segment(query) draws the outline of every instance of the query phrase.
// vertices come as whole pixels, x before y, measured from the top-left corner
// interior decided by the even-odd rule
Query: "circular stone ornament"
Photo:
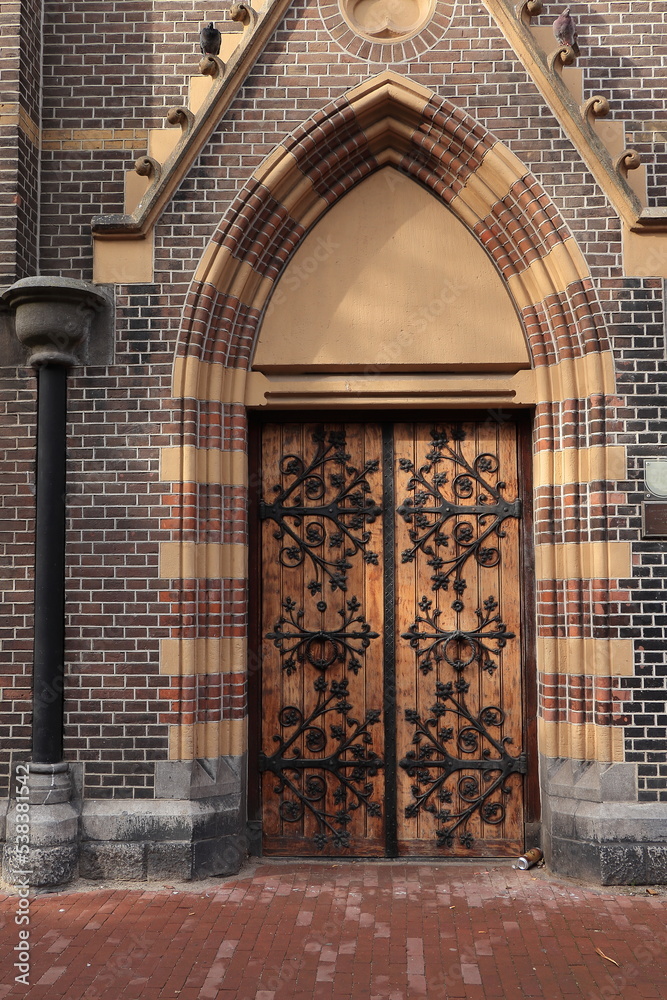
[[[339,0],[339,8],[344,18],[355,33],[372,42],[392,43],[405,40],[418,33],[430,20],[435,9],[435,0]]]
[[[414,59],[433,47],[445,33],[452,19],[455,2],[444,0],[326,0],[320,6],[321,16],[329,32],[338,45],[353,57],[369,62],[398,63]]]

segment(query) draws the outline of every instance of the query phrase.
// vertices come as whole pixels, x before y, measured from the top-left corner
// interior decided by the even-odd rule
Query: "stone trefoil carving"
[[[407,39],[421,30],[432,17],[435,6],[434,0],[339,0],[340,11],[348,25],[358,34],[373,41],[390,42]]]

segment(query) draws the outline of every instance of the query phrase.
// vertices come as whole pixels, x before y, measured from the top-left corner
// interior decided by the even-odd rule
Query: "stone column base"
[[[604,885],[667,884],[667,803],[649,802],[640,804],[636,799],[636,770],[634,764],[613,764],[542,758],[541,763],[543,799],[543,844],[546,862],[554,872]]]
[[[76,877],[97,880],[188,880],[237,872],[253,846],[245,828],[244,757],[184,762],[160,762],[156,763],[156,799],[87,799],[70,802],[72,791],[68,765],[53,765],[49,772],[32,773],[35,765],[30,765],[29,847],[23,846],[17,838],[17,819],[26,815],[24,806],[17,812],[17,798],[5,803],[6,831],[2,878],[11,885],[27,884],[36,887],[64,885]],[[0,807],[0,840],[2,836],[3,811]],[[22,795],[20,780],[17,795]]]
[[[52,887],[67,884],[77,876],[79,810],[71,801],[73,789],[69,766],[65,763],[53,764],[31,763],[19,766],[27,769],[27,773],[17,780],[17,795],[9,804],[6,819],[6,840],[2,868],[3,879],[10,884],[17,884],[23,881],[34,887]]]

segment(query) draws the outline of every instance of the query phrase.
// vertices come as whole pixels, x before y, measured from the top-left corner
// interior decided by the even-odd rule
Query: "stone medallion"
[[[354,57],[372,62],[393,63],[412,60],[433,47],[449,27],[456,3],[443,0],[331,0],[321,4],[320,11],[326,27],[339,46]]]

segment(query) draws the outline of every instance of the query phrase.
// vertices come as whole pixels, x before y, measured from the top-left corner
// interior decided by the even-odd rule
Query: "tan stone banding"
[[[211,285],[219,292],[224,290],[225,294],[238,300],[241,305],[258,307],[258,300],[262,305],[267,298],[273,285],[273,281],[257,272],[249,262],[241,262],[231,254],[227,248],[218,246],[214,243],[209,245],[210,254],[205,254],[197,270],[200,280]]]
[[[17,127],[29,140],[38,150],[40,148],[42,135],[39,125],[32,119],[30,115],[22,105],[18,103],[0,103],[0,127]]]
[[[590,352],[582,357],[567,358],[555,364],[535,368],[537,401],[558,401],[583,399],[595,395],[613,395],[615,391],[615,372],[613,355],[611,351]]]
[[[604,481],[617,481],[626,479],[626,448],[620,445],[608,446],[599,445],[586,448],[566,448],[556,452],[539,451],[534,455],[533,478],[535,486],[558,485]]]
[[[199,543],[187,541],[160,542],[159,565],[160,578],[168,580],[201,578],[206,579],[235,579],[242,580],[247,577],[248,563],[248,550],[246,545],[239,543]]]
[[[466,225],[472,230],[477,223],[488,215],[490,207],[506,198],[515,183],[527,174],[527,167],[502,142],[496,141],[494,145],[485,152],[481,161],[477,168],[466,180],[461,189],[448,205]]]
[[[88,129],[62,128],[55,128],[42,130],[42,146],[46,150],[122,149],[133,150],[146,148],[148,142],[149,130],[144,128],[130,128],[106,129],[92,128]]]
[[[631,544],[627,542],[593,541],[582,542],[539,544],[535,545],[535,574],[537,580],[623,579],[632,576]]]
[[[172,676],[186,676],[225,673],[244,674],[247,666],[247,641],[244,637],[224,636],[219,638],[197,637],[193,639],[181,638],[168,638],[160,640],[160,674]]]
[[[396,120],[415,125],[415,118],[421,118],[433,94],[428,88],[408,78],[387,70],[364,81],[347,92],[346,97],[349,104],[354,107],[355,117],[361,128],[365,130],[369,123],[379,121],[378,111],[379,107]]]
[[[173,395],[179,398],[218,401],[229,404],[257,405],[263,397],[262,391],[266,378],[260,373],[250,373],[244,368],[229,368],[213,362],[207,362],[191,357],[176,357],[174,362],[173,381]]]
[[[587,674],[598,676],[625,677],[634,675],[634,645],[632,639],[608,639],[585,636],[558,637],[537,635],[537,658],[538,670],[542,673],[556,673],[580,676]]]
[[[508,277],[508,285],[519,310],[540,302],[550,295],[565,292],[568,286],[591,276],[588,267],[575,239],[569,238],[553,247],[544,257],[531,263],[521,271]]]
[[[623,762],[625,758],[624,745],[624,733],[622,727],[604,726],[593,723],[576,724],[561,722],[550,722],[538,717],[538,744],[540,753],[548,757],[560,757],[580,760],[610,762]]]
[[[299,220],[305,225],[310,217],[317,218],[327,210],[329,204],[316,191],[311,178],[303,174],[294,155],[288,151],[286,156],[282,147],[277,147],[266,159],[253,175],[256,180],[272,192],[272,197],[285,208],[288,215]],[[294,181],[295,172],[301,175],[301,180]]]
[[[222,756],[241,756],[247,749],[247,719],[240,719],[169,726],[169,760],[190,760],[198,758],[216,758]]]
[[[218,484],[226,486],[246,486],[248,479],[248,463],[246,453],[209,448],[198,448],[189,445],[181,447],[166,447],[161,450],[160,459],[160,479],[165,482],[189,482],[205,484]]]

